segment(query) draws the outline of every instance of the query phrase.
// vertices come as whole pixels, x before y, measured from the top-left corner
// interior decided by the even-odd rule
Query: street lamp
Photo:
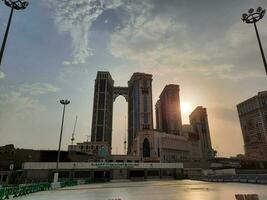
[[[61,125],[60,137],[58,150],[57,159],[56,168],[56,172],[54,176],[54,182],[58,182],[58,169],[60,157],[61,144],[62,138],[63,128],[64,122],[65,110],[65,106],[69,104],[71,102],[68,100],[60,100],[60,102],[63,106],[62,124]]]
[[[7,26],[4,37],[2,44],[1,50],[0,53],[0,65],[1,65],[5,47],[9,31],[12,18],[14,9],[17,10],[24,10],[29,5],[28,1],[24,0],[2,0],[7,6],[11,8],[11,9]]]
[[[259,7],[255,10],[252,8],[249,9],[248,12],[243,14],[242,17],[243,22],[250,24],[253,22],[256,33],[260,49],[264,65],[266,73],[267,75],[267,65],[263,49],[260,38],[257,27],[256,23],[264,17],[266,10],[261,7]]]

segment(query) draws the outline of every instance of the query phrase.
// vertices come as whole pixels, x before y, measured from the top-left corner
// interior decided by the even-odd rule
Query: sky
[[[163,0],[31,0],[27,10],[15,11],[5,52],[0,71],[0,145],[13,144],[18,148],[57,149],[62,111],[62,106],[59,102],[60,99],[68,99],[72,102],[67,106],[62,146],[65,150],[70,142],[76,115],[78,119],[74,142],[81,142],[86,140],[91,131],[91,125],[94,82],[97,71],[110,71],[116,86],[127,86],[127,82],[134,72],[153,73],[153,101],[154,105],[165,84],[180,84],[180,101],[191,106],[191,110],[198,106],[207,107],[213,148],[218,150],[220,156],[232,156],[243,152],[243,141],[236,106],[239,103],[266,89],[267,81],[253,26],[242,22],[241,15],[251,7],[256,8],[260,6],[267,9],[267,1],[259,0]],[[127,114],[127,103],[123,97],[118,97],[114,105],[113,140],[113,153],[123,153],[123,143],[125,132],[125,118]],[[0,41],[3,38],[10,10],[0,1]],[[257,23],[264,49],[267,55],[267,16]],[[183,113],[183,124],[188,123],[188,113]]]

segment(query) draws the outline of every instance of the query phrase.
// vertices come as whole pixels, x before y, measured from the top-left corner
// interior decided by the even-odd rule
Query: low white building
[[[143,162],[162,162],[166,163],[177,162],[185,161],[189,159],[189,148],[188,143],[185,137],[171,134],[167,134],[163,132],[147,130],[148,131],[139,131],[138,136],[134,139],[133,148],[133,152],[131,152],[133,155],[140,156]]]
[[[111,153],[111,149],[108,143],[109,142],[93,142],[85,141],[87,142],[78,143],[75,145],[69,145],[68,147],[68,151],[74,151],[86,153],[90,155],[92,155],[100,157],[106,157],[110,155]]]

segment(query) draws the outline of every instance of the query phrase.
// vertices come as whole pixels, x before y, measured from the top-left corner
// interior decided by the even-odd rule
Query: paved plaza
[[[89,200],[140,200],[235,200],[234,194],[258,194],[261,200],[267,200],[266,185],[245,184],[235,183],[210,183],[195,181],[187,181],[162,180],[160,181],[130,182],[116,182],[101,184],[95,184],[71,187],[62,189],[55,191],[48,191],[36,193],[23,197],[17,199],[20,200]]]

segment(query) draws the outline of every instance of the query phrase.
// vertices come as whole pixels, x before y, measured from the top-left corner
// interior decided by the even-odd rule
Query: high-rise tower
[[[267,91],[261,91],[256,96],[252,97],[237,105],[237,108],[242,132],[244,141],[245,156],[251,159],[260,160],[267,160]]]
[[[204,158],[205,159],[213,158],[214,156],[214,151],[212,147],[210,134],[209,127],[207,112],[207,109],[202,107],[203,106],[199,106],[189,115],[190,123],[193,127],[194,130],[199,136],[201,144],[202,155]]]
[[[128,106],[128,153],[130,153],[132,148],[133,141],[139,131],[146,130],[153,130],[153,119],[152,96],[152,75],[143,73],[134,73],[131,78],[128,82],[129,95]]]
[[[93,113],[92,123],[91,136],[92,134],[91,141],[94,142],[108,142],[111,148],[112,140],[112,125],[113,103],[113,98],[114,82],[109,72],[98,72],[97,75],[95,82],[94,94]]]
[[[157,129],[161,130],[167,133],[177,135],[181,135],[182,129],[182,124],[180,106],[179,85],[169,84],[171,85],[166,85],[161,94],[159,99],[156,104],[156,115]]]

